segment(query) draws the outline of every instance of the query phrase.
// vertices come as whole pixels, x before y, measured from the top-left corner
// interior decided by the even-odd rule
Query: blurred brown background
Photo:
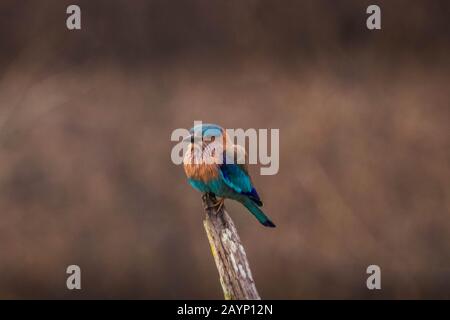
[[[262,227],[238,204],[227,202],[227,207],[237,225],[248,254],[256,284],[263,298],[450,298],[450,223],[449,44],[448,1],[375,1],[382,8],[382,31],[368,31],[365,26],[367,1],[234,0],[62,1],[0,1],[0,298],[222,298],[217,273],[202,224],[203,212],[199,194],[188,186],[182,168],[170,162],[171,130],[191,127],[196,119],[232,128],[280,128],[280,174],[260,177],[257,165],[251,168],[255,183],[277,227],[274,231]],[[370,263],[382,267],[382,291],[367,291],[365,270]],[[76,264],[82,268],[82,290],[77,292],[66,290],[66,266]],[[82,31],[66,30],[66,6],[75,3],[82,9]]]

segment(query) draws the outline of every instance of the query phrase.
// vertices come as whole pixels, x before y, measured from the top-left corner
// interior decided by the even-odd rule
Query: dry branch
[[[234,224],[232,220],[223,207],[218,211],[213,206],[217,200],[213,196],[208,195],[203,197],[203,203],[205,208],[206,214],[204,221],[204,225],[208,238],[213,256],[219,273],[220,281],[224,294],[226,300],[259,300],[260,298],[255,285],[244,248],[241,242]]]

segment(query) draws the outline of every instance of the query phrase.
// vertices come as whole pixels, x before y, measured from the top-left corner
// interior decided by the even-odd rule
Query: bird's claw
[[[223,198],[221,198],[221,199],[217,201],[217,202],[212,205],[212,208],[216,209],[216,212],[220,212],[222,209],[223,208],[225,199]]]
[[[204,209],[207,210],[215,210],[217,213],[221,211],[224,205],[225,198],[221,198],[220,200],[216,201],[216,198],[207,193],[206,193],[202,195],[202,201],[203,199],[204,203],[208,203],[207,199],[209,199],[216,202],[215,203],[209,206],[209,205],[204,206]]]

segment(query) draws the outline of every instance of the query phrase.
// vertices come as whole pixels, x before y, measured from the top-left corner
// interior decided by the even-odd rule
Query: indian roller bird
[[[235,200],[243,204],[256,218],[261,224],[267,227],[275,227],[275,225],[265,214],[260,208],[263,204],[255,188],[249,175],[247,166],[245,162],[246,154],[244,148],[238,145],[234,145],[224,129],[218,125],[212,124],[201,124],[190,128],[189,135],[183,139],[189,144],[183,160],[184,170],[188,179],[189,184],[195,189],[203,193],[203,196],[211,195],[222,198],[213,205],[218,208],[218,212],[222,208],[225,199],[230,199]]]

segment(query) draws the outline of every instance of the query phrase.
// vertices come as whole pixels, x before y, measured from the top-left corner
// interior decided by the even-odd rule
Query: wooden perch
[[[202,198],[206,213],[204,221],[204,225],[208,238],[213,256],[219,273],[220,281],[224,294],[225,299],[230,300],[259,300],[260,298],[255,285],[244,248],[242,244],[234,224],[232,220],[223,207],[218,211],[213,207],[216,202],[215,196],[207,195]]]

